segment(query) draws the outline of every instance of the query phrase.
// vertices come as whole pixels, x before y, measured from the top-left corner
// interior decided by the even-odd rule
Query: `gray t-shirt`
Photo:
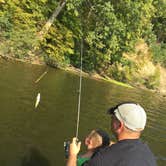
[[[127,139],[118,142],[109,147],[102,149],[95,154],[88,162],[83,165],[85,166],[157,166],[154,156],[147,145],[143,143],[138,139]]]

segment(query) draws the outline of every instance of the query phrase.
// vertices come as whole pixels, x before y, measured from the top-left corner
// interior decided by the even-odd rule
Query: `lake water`
[[[43,66],[32,65],[15,62],[7,62],[0,59],[0,139],[1,143],[0,152],[0,166],[61,166],[65,165],[63,143],[65,140],[69,140],[75,135],[76,129],[77,106],[78,98],[79,77],[77,75],[63,71],[50,68]],[[111,84],[107,82],[99,81],[87,78],[83,78],[83,82],[82,93],[79,135],[80,140],[83,140],[86,134],[91,130],[95,128],[102,128],[111,134],[110,129],[110,117],[106,114],[106,110],[111,106],[124,101],[132,101],[140,103],[147,110],[148,119],[147,126],[142,136],[142,140],[148,144],[155,155],[159,166],[165,166],[166,164],[166,99],[156,94],[143,90],[122,87]],[[36,97],[39,92],[41,95],[41,100],[37,109],[34,108]],[[46,69],[49,72],[36,84],[35,82]]]

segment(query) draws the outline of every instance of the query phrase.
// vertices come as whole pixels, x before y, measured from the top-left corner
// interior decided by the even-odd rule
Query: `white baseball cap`
[[[145,127],[146,123],[146,119],[147,119],[145,111],[139,104],[131,103],[121,103],[123,104],[118,104],[117,106],[110,108],[108,112],[111,114],[114,114],[118,120],[123,122],[126,127],[134,131],[142,131]]]

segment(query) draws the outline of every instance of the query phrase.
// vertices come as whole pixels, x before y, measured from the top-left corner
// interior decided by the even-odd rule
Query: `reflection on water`
[[[44,157],[39,150],[33,147],[32,147],[29,152],[29,154],[26,154],[28,155],[23,157],[21,166],[50,166],[50,164],[49,160]]]
[[[0,163],[4,166],[23,166],[30,165],[28,166],[38,165],[43,166],[60,165],[64,165],[65,161],[64,157],[63,144],[64,141],[69,139],[75,135],[77,110],[79,80],[78,76],[58,70],[47,68],[48,72],[36,85],[35,83],[36,79],[46,70],[46,67],[0,61],[0,123],[1,146],[0,151]],[[166,152],[165,148],[166,144],[166,104],[165,99],[147,91],[132,89],[116,86],[106,82],[84,78],[83,80],[80,123],[79,134],[80,140],[83,140],[84,136],[93,128],[102,128],[109,132],[110,132],[110,117],[106,115],[106,110],[111,106],[123,101],[132,101],[140,103],[147,110],[148,118],[147,126],[142,136],[143,141],[149,144],[158,161],[158,165],[161,166],[166,165]],[[40,91],[41,97],[41,101],[36,111],[34,108],[35,100],[37,95]]]

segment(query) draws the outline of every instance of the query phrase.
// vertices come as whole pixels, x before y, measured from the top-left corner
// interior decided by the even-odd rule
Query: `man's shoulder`
[[[104,166],[115,165],[121,165],[125,166],[127,165],[129,166],[133,164],[133,163],[137,163],[137,165],[143,165],[141,166],[148,165],[149,162],[151,166],[156,166],[154,157],[147,145],[144,144],[140,141],[126,140],[125,141],[121,141],[117,143],[103,149],[100,149],[89,162],[89,165],[86,166],[99,166],[106,165]]]
[[[112,144],[112,146],[103,148],[101,149],[97,152],[93,156],[85,166],[100,166],[104,165],[107,166],[112,165],[113,162],[117,160],[115,159],[118,158],[118,153],[113,152],[116,150],[116,145],[115,148]]]

